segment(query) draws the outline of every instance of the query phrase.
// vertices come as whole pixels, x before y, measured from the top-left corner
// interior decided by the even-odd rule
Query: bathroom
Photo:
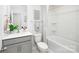
[[[1,18],[0,23],[0,52],[3,53],[78,53],[79,51],[79,39],[78,41],[79,37],[79,25],[78,27],[79,19],[78,21],[79,17],[78,18],[79,14],[79,6],[77,5],[1,5],[0,8],[0,17],[1,15],[0,20]]]

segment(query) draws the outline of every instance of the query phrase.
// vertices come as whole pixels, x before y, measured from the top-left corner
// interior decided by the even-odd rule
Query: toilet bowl
[[[48,48],[47,44],[43,42],[39,42],[38,44],[37,42],[38,47],[40,51],[41,52],[45,52],[43,53],[48,52]]]
[[[44,53],[48,52],[48,45],[44,42],[42,42],[41,38],[41,34],[35,34],[35,42],[39,50],[39,51]]]

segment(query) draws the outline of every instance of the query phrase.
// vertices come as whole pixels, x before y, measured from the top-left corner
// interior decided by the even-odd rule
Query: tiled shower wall
[[[76,6],[72,5],[74,6],[67,5],[69,6],[64,6],[60,5],[62,6],[49,6],[48,13],[48,20],[46,21],[48,21],[47,25],[48,23],[47,28],[47,36],[50,36],[52,41],[52,42],[57,43],[57,45],[53,44],[53,45],[51,43],[51,47],[49,44],[49,47],[55,48],[55,50],[58,49],[63,49],[63,50],[59,52],[63,52],[64,49],[65,49],[72,52],[79,52],[79,47],[78,49],[79,45],[79,6]],[[52,45],[59,46],[64,48],[52,47],[54,46]],[[55,52],[57,52],[56,50]]]

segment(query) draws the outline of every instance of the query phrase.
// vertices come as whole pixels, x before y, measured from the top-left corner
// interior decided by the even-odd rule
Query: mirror
[[[4,28],[5,30],[3,31],[7,31],[7,29],[6,29],[8,24],[10,23],[18,25],[19,30],[20,30],[24,27],[28,27],[26,26],[27,24],[27,16],[26,18],[27,14],[27,6],[23,5],[8,5],[10,6],[6,7],[7,14],[4,15],[8,15],[4,18],[7,18],[3,21],[6,21],[4,23],[8,22],[7,23],[6,27],[4,24]],[[8,19],[8,20],[7,21],[7,19]]]
[[[10,6],[12,15],[12,23],[17,24],[18,24],[19,28],[20,30],[22,26],[26,26],[26,19],[27,13],[26,6],[24,5],[12,5],[14,6]]]

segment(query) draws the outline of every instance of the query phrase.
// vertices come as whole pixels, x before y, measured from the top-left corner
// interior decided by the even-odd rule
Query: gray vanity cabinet
[[[31,53],[32,51],[32,44],[31,39],[32,41],[32,36],[26,36],[22,37],[16,38],[4,40],[2,41],[3,43],[3,53]]]

